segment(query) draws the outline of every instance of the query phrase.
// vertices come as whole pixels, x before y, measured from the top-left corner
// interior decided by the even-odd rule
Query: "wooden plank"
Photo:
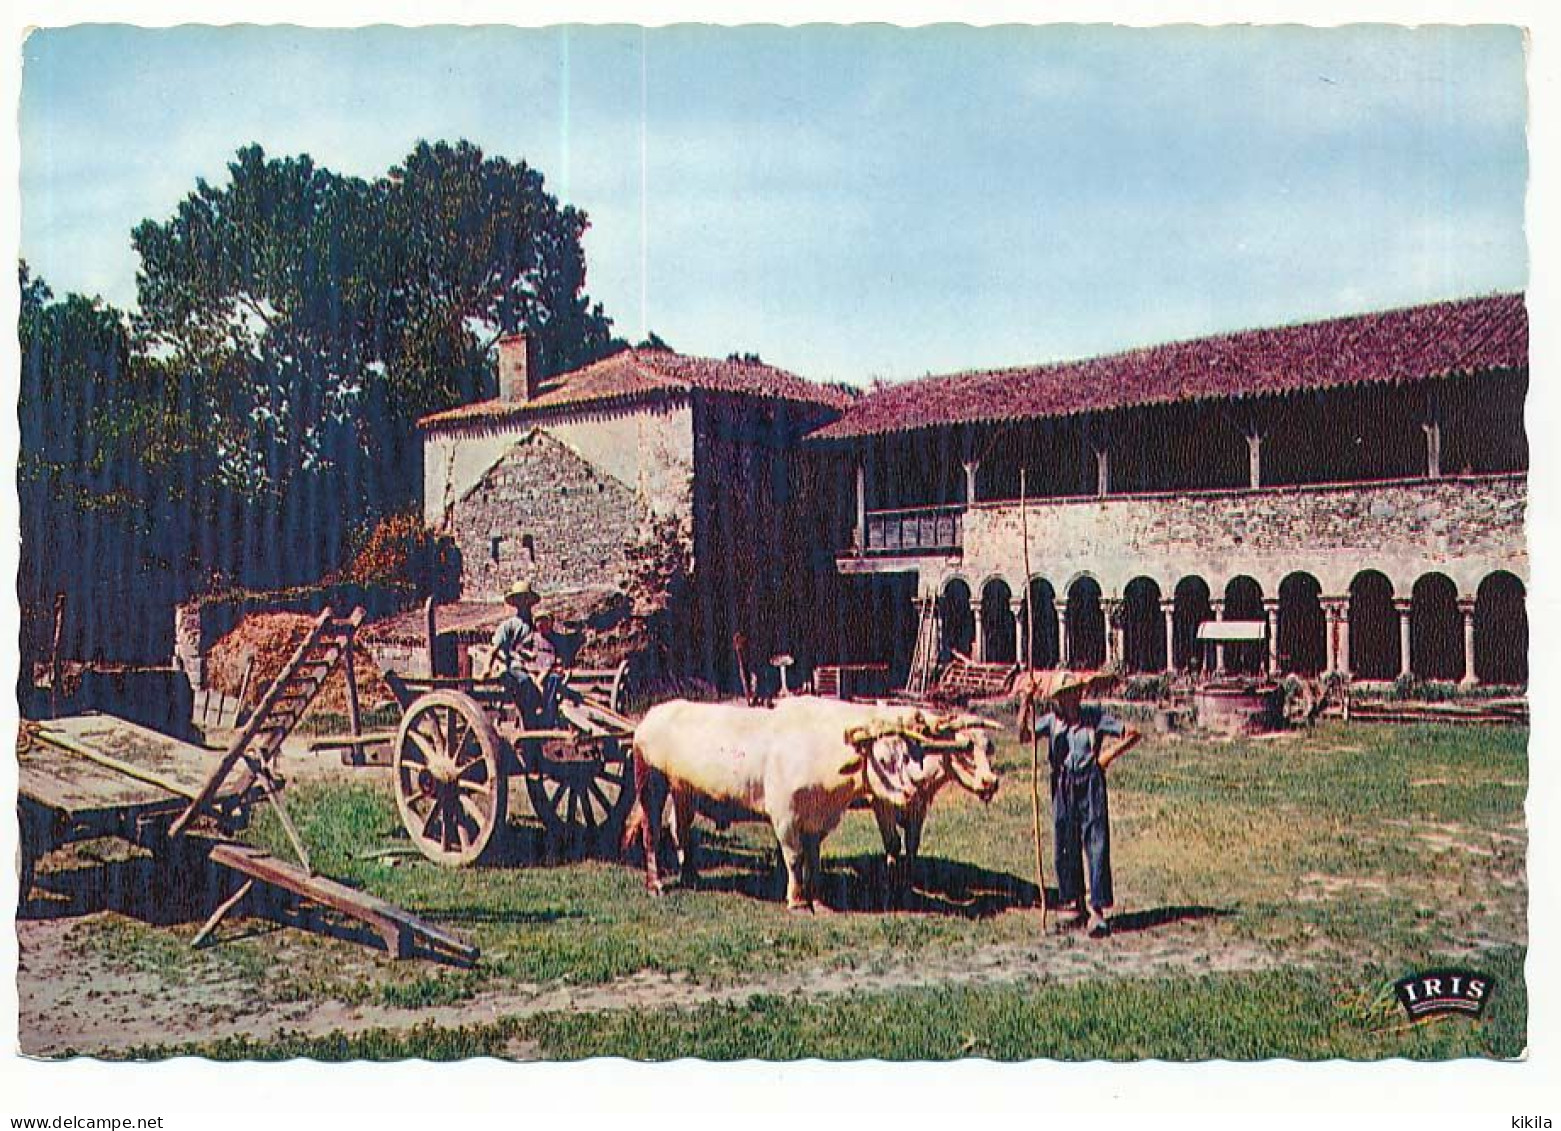
[[[425,941],[435,953],[469,965],[475,963],[480,954],[478,948],[406,910],[370,894],[318,875],[311,875],[261,850],[237,843],[224,843],[212,847],[211,858],[214,862],[365,923],[378,934],[391,955],[398,958],[414,956],[418,939]]]
[[[18,746],[19,786],[24,794],[50,806],[72,813],[184,803],[199,789],[215,760],[210,751],[110,715],[71,716],[52,722],[38,732],[39,739]]]
[[[65,735],[51,732],[43,727],[34,733],[37,741],[54,747],[77,757],[84,758],[118,774],[155,787],[163,792],[192,799],[197,795],[196,791],[151,770],[146,770],[71,740]]]

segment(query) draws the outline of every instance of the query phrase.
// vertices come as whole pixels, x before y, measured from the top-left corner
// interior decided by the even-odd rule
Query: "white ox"
[[[900,733],[877,733],[841,719],[840,715],[675,700],[652,708],[634,730],[636,808],[624,833],[626,846],[638,830],[644,847],[647,887],[655,893],[662,889],[657,853],[666,796],[670,792],[684,881],[692,884],[695,874],[691,827],[697,802],[706,801],[768,818],[779,842],[787,874],[787,904],[794,910],[812,909],[819,869],[821,842],[839,823],[846,810],[859,798],[905,807],[915,801],[917,790],[910,776],[911,743]]]
[[[929,808],[942,788],[952,780],[988,803],[998,790],[999,777],[992,765],[994,743],[991,733],[999,725],[971,714],[938,715],[910,705],[857,703],[823,698],[794,697],[777,700],[777,712],[807,711],[813,718],[829,717],[835,726],[896,726],[914,740],[909,774],[915,789],[911,801],[899,806],[874,797],[870,802],[880,831],[891,876],[900,882],[908,878],[917,858]]]

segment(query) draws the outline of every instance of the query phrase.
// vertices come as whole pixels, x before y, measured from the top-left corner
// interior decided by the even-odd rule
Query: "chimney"
[[[498,344],[498,378],[499,400],[525,404],[536,395],[540,375],[534,340],[523,331],[500,338]]]

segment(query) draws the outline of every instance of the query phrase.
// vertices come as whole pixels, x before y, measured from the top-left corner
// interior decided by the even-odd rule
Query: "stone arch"
[[[1521,579],[1506,571],[1495,571],[1485,577],[1478,588],[1474,611],[1474,666],[1476,678],[1482,682],[1520,685],[1526,683],[1528,672],[1528,624],[1525,587]]]
[[[1317,578],[1307,572],[1295,572],[1284,577],[1279,584],[1278,622],[1276,628],[1279,665],[1281,671],[1309,675],[1320,673],[1327,665],[1326,621],[1320,602],[1322,587]]]
[[[980,611],[982,646],[981,657],[986,662],[1016,664],[1016,622],[1011,603],[1012,592],[1006,580],[1000,577],[992,577],[983,585]]]
[[[975,619],[971,603],[971,592],[969,584],[961,577],[956,575],[946,582],[939,598],[938,609],[944,653],[957,652],[969,656],[973,649],[976,630]]]
[[[1264,621],[1266,617],[1261,584],[1252,576],[1238,575],[1230,580],[1225,587],[1223,619],[1227,621]],[[1224,647],[1224,669],[1230,673],[1257,674],[1265,670],[1267,659],[1267,641],[1241,641],[1228,643]]]
[[[1027,618],[1025,636],[1029,640],[1028,653],[1030,666],[1040,669],[1061,667],[1061,655],[1054,588],[1046,578],[1036,576],[1030,579],[1024,613]],[[1034,625],[1034,639],[1029,638],[1029,623]],[[1033,621],[1027,616],[1033,607],[1034,612]]]
[[[1395,678],[1401,670],[1399,629],[1392,582],[1381,572],[1373,569],[1360,571],[1350,583],[1348,622],[1349,626],[1350,670],[1357,678],[1383,680]]]
[[[1177,582],[1174,592],[1173,635],[1173,662],[1178,669],[1203,670],[1204,657],[1197,640],[1197,630],[1200,623],[1213,618],[1210,589],[1202,577],[1190,574]]]
[[[1458,590],[1455,582],[1444,574],[1432,571],[1421,576],[1413,585],[1410,618],[1410,669],[1416,675],[1426,679],[1457,680],[1464,675],[1463,620],[1458,604]]]
[[[1152,577],[1138,576],[1128,582],[1123,591],[1122,620],[1124,670],[1132,672],[1159,672],[1167,668],[1166,643],[1159,585]]]
[[[1101,587],[1092,575],[1083,572],[1068,587],[1066,619],[1067,639],[1066,662],[1068,667],[1081,670],[1097,668],[1104,665],[1106,654],[1106,624],[1101,602]]]

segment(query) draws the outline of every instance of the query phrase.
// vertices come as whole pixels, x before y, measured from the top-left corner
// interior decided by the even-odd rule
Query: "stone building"
[[[527,339],[521,334],[499,342],[499,396],[423,418],[425,522],[450,537],[459,551],[462,602],[497,604],[511,581],[528,578],[546,593],[623,587],[628,577],[630,548],[656,531],[675,530],[691,558],[693,606],[682,661],[693,671],[730,683],[732,633],[743,632],[760,648],[785,645],[786,606],[805,597],[806,515],[818,508],[800,489],[793,469],[802,435],[837,416],[850,397],[757,361],[701,359],[656,349],[627,349],[570,373],[544,377],[537,370]]]
[[[925,617],[940,646],[990,662],[1082,667],[1116,663],[1130,671],[1157,672],[1205,662],[1194,634],[1206,618],[1266,622],[1266,641],[1223,644],[1213,662],[1233,673],[1345,671],[1363,679],[1424,678],[1516,684],[1526,681],[1526,445],[1522,415],[1528,374],[1527,318],[1522,295],[1503,295],[1206,338],[1074,362],[925,378],[869,394],[810,438],[819,478],[836,484],[828,528],[842,585],[839,609],[860,611],[831,645],[842,660],[888,659],[904,673]]]

